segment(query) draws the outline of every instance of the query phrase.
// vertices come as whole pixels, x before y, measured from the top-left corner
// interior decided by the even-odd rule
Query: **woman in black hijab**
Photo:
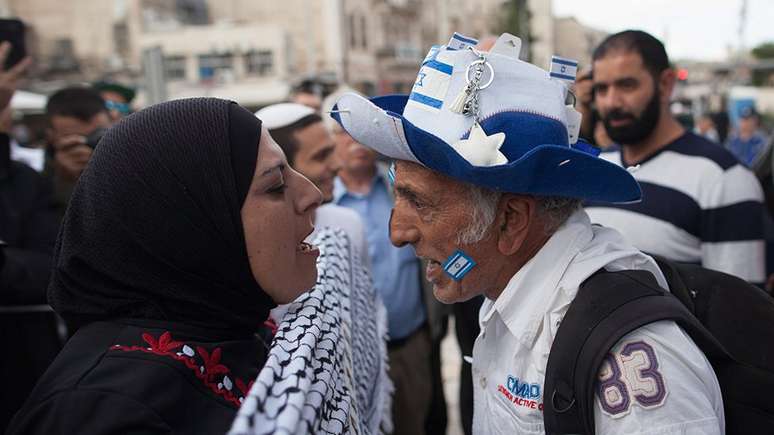
[[[80,179],[63,222],[55,250],[55,265],[49,291],[49,302],[75,332],[11,424],[8,433],[225,433],[266,358],[266,346],[260,336],[270,309],[277,303],[286,303],[315,284],[317,249],[302,241],[313,230],[312,216],[322,196],[310,182],[287,166],[283,153],[251,113],[232,102],[214,99],[188,99],[159,104],[125,118],[105,135]]]

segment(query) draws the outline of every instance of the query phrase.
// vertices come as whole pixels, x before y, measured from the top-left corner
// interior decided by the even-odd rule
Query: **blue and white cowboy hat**
[[[449,44],[432,48],[422,64],[410,95],[393,95],[367,99],[354,93],[343,94],[331,114],[355,140],[391,158],[415,162],[458,180],[505,192],[572,197],[605,202],[632,202],[641,199],[640,186],[627,170],[600,158],[593,147],[577,139],[581,116],[571,105],[567,105],[569,83],[573,80],[577,63],[559,58],[554,59],[551,73],[518,59],[521,41],[513,35],[503,34],[488,53],[479,53],[472,48],[476,41],[455,34]],[[479,107],[472,113],[461,110],[475,93]],[[466,93],[470,82],[477,91]]]

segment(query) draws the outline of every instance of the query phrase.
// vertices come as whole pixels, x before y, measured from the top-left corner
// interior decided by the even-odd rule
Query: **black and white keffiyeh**
[[[391,432],[391,401],[392,385],[387,374],[386,341],[386,312],[372,285],[371,279],[343,231],[327,229],[320,230],[313,243],[320,248],[317,286],[292,303],[280,321],[265,364],[244,401],[228,435],[279,434],[378,434]]]

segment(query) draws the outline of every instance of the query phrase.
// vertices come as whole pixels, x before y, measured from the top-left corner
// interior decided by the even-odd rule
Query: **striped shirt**
[[[632,204],[587,203],[586,207],[593,222],[617,229],[636,247],[644,252],[663,256],[674,261],[693,263],[734,275],[754,283],[765,282],[765,247],[763,239],[763,194],[758,180],[725,149],[693,133],[688,132],[640,163],[638,169],[632,173],[640,184],[643,192],[643,201]],[[620,150],[602,153],[602,158],[625,167]]]

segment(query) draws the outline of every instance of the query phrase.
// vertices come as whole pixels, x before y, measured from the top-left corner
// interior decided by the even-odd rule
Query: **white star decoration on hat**
[[[509,161],[499,150],[505,139],[505,133],[501,132],[488,136],[478,123],[474,122],[473,126],[469,135],[468,139],[464,139],[457,142],[452,145],[456,152],[468,161],[472,166],[495,166],[505,164]]]

